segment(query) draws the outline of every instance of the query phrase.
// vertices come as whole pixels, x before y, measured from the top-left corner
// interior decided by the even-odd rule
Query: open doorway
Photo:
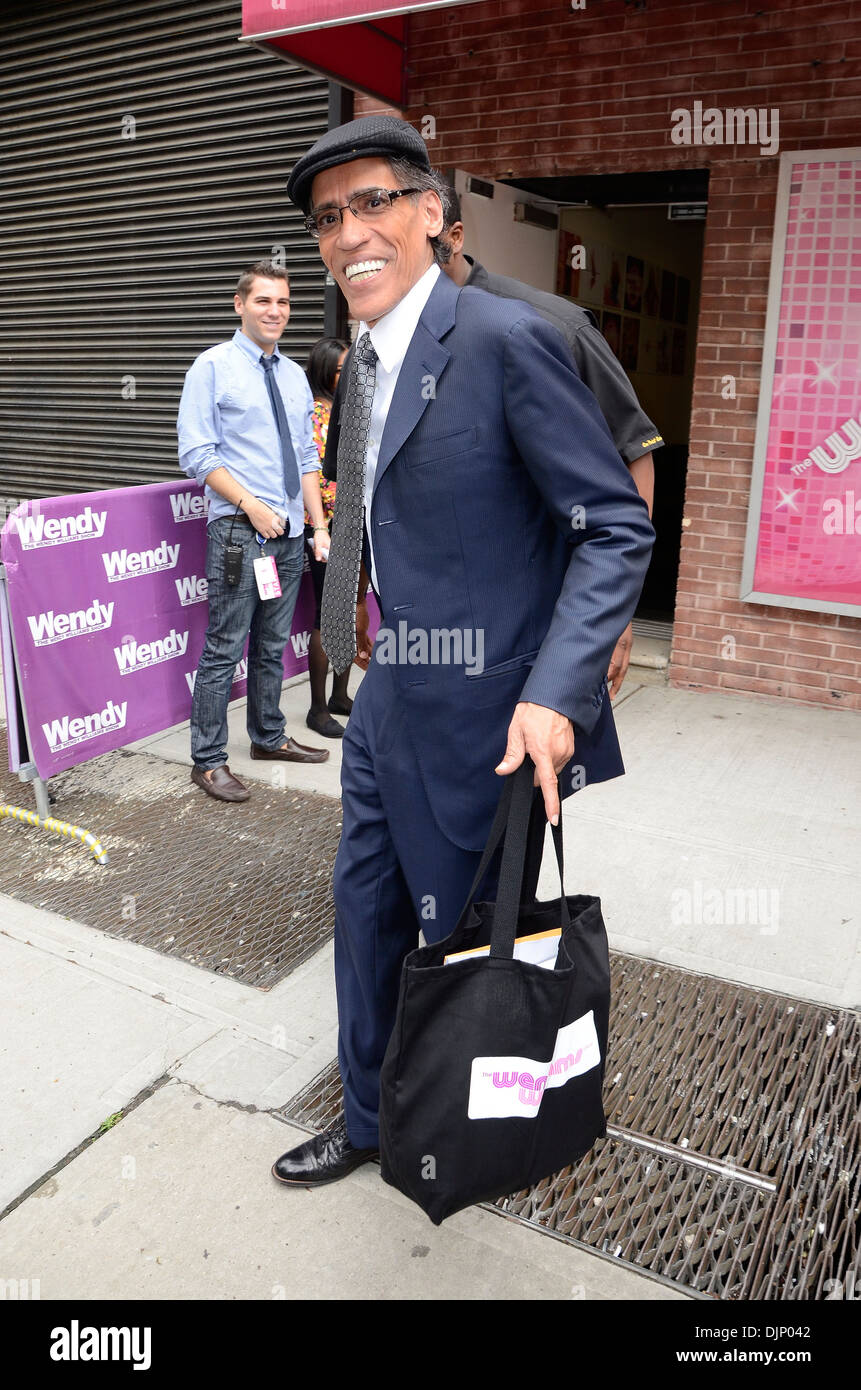
[[[678,577],[701,277],[708,175],[706,170],[489,181],[458,171],[449,171],[460,196],[465,233],[465,250],[489,270],[527,282],[538,289],[562,295],[589,311],[627,374],[642,407],[665,442],[654,452],[655,490],[653,516],[657,540],[635,620],[635,633],[670,641]]]

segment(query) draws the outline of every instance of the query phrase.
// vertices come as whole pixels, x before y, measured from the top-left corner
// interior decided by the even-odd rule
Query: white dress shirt
[[[402,364],[419,319],[439,274],[441,268],[434,262],[396,306],[369,328],[365,321],[360,322],[356,340],[367,330],[377,355],[375,386],[366,456],[364,510],[371,560],[371,580],[375,590],[379,592],[376,577],[370,516],[373,490],[381,440]]]

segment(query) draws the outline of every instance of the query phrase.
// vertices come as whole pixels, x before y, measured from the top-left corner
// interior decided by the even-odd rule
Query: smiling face
[[[399,198],[373,222],[362,221],[346,208],[339,228],[318,242],[322,259],[348,300],[350,316],[372,325],[402,299],[434,261],[430,238],[442,231],[443,217],[439,196],[427,190],[412,201],[410,197]],[[363,158],[321,172],[313,179],[311,212],[317,213],[325,206],[344,206],[355,194],[374,188],[394,189],[399,184],[385,159]]]
[[[290,300],[288,282],[282,279],[271,279],[258,276],[253,280],[244,300],[238,293],[234,298],[234,306],[241,319],[241,327],[244,334],[269,355],[282,335],[289,320]]]

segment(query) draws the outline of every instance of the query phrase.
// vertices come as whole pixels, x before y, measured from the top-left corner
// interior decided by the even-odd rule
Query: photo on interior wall
[[[620,350],[621,315],[604,310],[602,322],[602,330],[606,340],[614,353],[618,358]]]
[[[626,265],[625,294],[624,309],[631,313],[640,313],[642,309],[644,272],[644,263],[641,258],[628,255]]]
[[[597,309],[597,317],[600,324],[604,293],[604,288],[609,276],[610,262],[610,252],[608,246],[598,243],[587,247],[587,256],[588,274],[581,275],[581,298],[583,303]]]
[[[656,370],[658,374],[669,374],[670,370],[671,336],[671,330],[662,324],[657,327],[656,346]]]
[[[585,254],[584,258],[585,264],[580,273],[578,300],[585,305],[601,306],[604,278],[602,266],[610,260],[606,248],[599,245],[587,245],[578,233],[574,233],[575,243],[583,245]]]
[[[575,233],[563,230],[560,234],[559,241],[556,293],[576,299],[580,298],[580,284],[582,272],[579,266],[572,265],[572,253],[579,244],[579,239]]]
[[[673,322],[676,284],[676,276],[674,272],[664,269],[662,273],[660,306],[659,315],[661,319],[669,322]]]
[[[620,359],[622,367],[627,371],[637,371],[640,330],[640,318],[625,315],[623,320],[621,338]]]
[[[672,343],[671,371],[673,375],[683,375],[685,370],[686,348],[686,330],[677,328],[673,330]]]
[[[616,251],[608,249],[606,272],[604,279],[602,302],[605,307],[616,308],[621,308],[622,298],[622,256]]]
[[[602,259],[601,252],[607,248],[586,244],[581,234],[575,231],[561,231],[557,266],[557,293],[571,298],[584,305],[601,305],[603,293]],[[576,249],[581,253],[576,257],[576,264],[572,265],[572,255]]]
[[[587,246],[585,241],[586,251],[586,265],[580,273],[580,300],[585,304],[593,304],[597,307],[601,307],[601,293],[605,283],[600,266],[610,259],[605,246]]]
[[[660,294],[659,289],[661,272],[660,267],[651,262],[646,262],[644,273],[644,286],[642,311],[645,316],[651,318],[657,318],[660,305]]]
[[[655,374],[657,368],[657,336],[659,329],[657,324],[644,320],[641,325],[637,366],[637,372]]]
[[[675,307],[675,322],[682,325],[687,325],[688,319],[690,296],[690,280],[683,276],[677,276]]]

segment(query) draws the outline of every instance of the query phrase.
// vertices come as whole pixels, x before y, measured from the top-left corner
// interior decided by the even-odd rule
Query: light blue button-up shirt
[[[180,465],[188,476],[204,486],[209,505],[208,520],[235,513],[235,506],[204,484],[208,473],[223,466],[237,482],[289,521],[289,536],[302,534],[304,527],[304,506],[301,489],[296,497],[289,500],[284,484],[280,439],[260,357],[263,350],[238,328],[231,341],[216,345],[199,355],[186,374],[177,421]],[[319,471],[320,461],[313,437],[312,421],[314,402],[306,376],[298,364],[279,352],[275,346],[273,374],[282,397],[300,474]]]

